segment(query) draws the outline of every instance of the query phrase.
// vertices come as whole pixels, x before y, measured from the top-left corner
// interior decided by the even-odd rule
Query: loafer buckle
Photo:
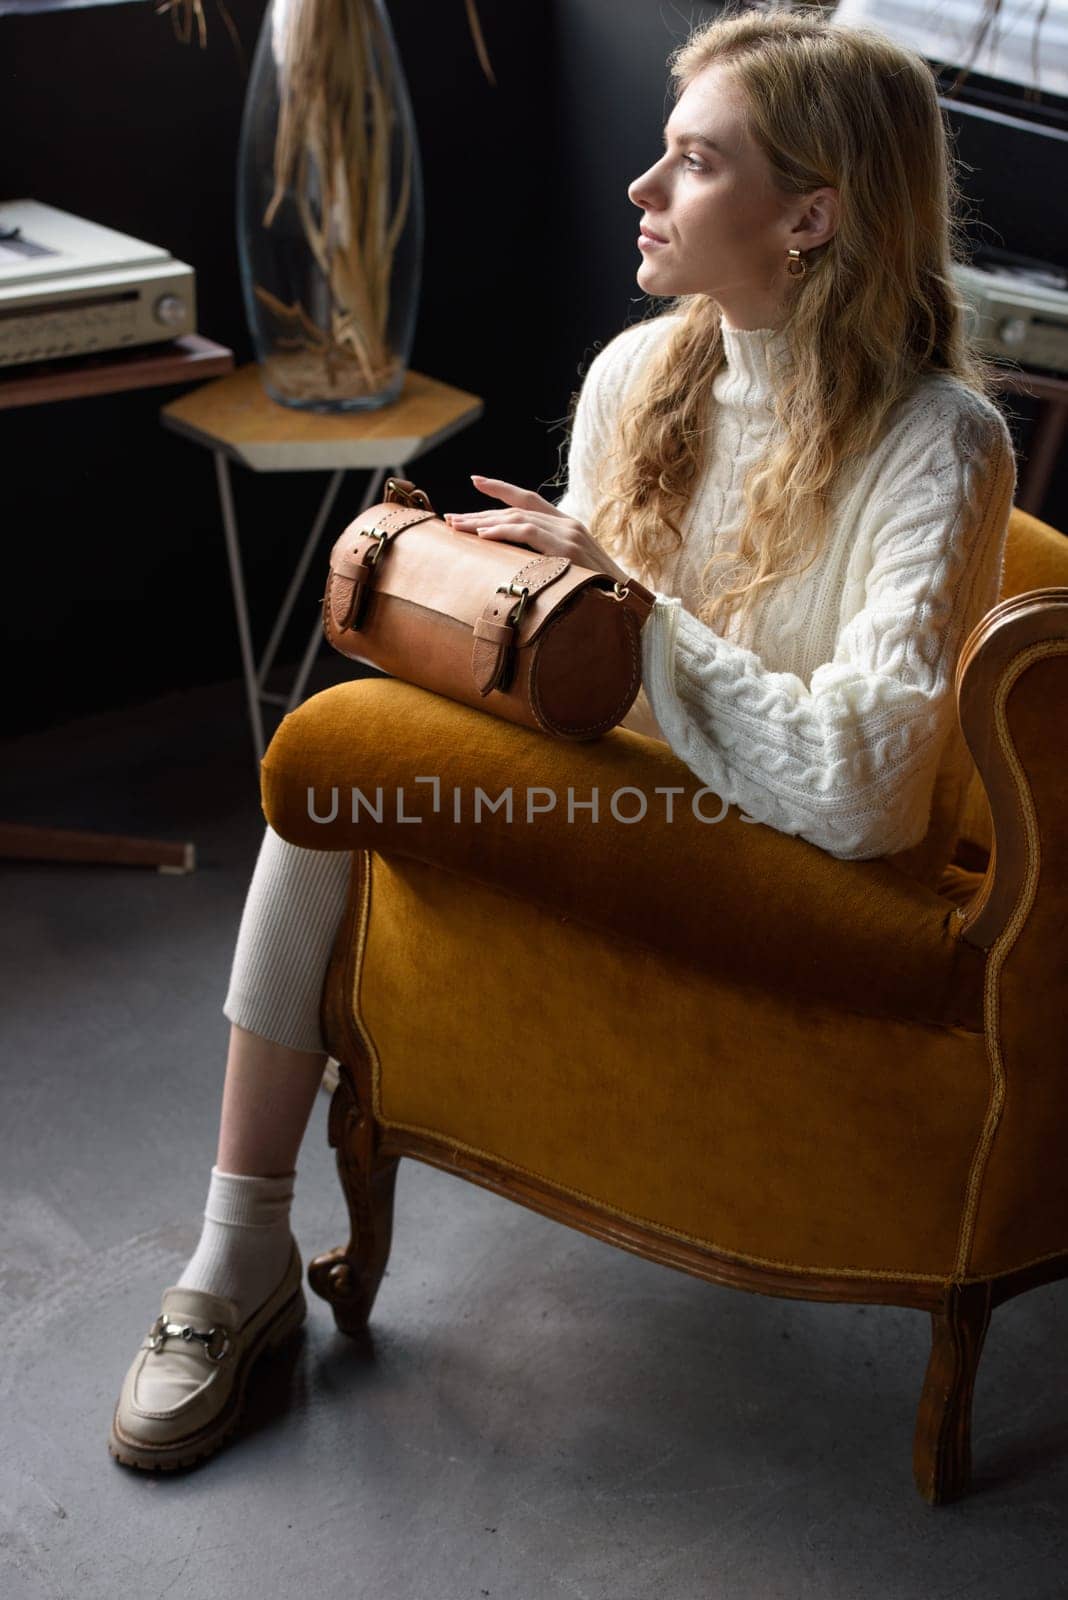
[[[230,1348],[231,1343],[229,1333],[224,1327],[214,1326],[206,1330],[195,1329],[190,1323],[170,1322],[161,1312],[150,1331],[150,1348],[157,1353],[161,1352],[167,1337],[179,1337],[188,1343],[195,1339],[203,1343],[207,1359],[216,1363],[224,1359]]]

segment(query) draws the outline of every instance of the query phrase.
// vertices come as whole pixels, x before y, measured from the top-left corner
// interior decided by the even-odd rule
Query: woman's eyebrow
[[[697,143],[713,150],[722,155],[727,155],[720,145],[710,138],[697,131],[674,135],[677,143]],[[663,132],[664,146],[668,145],[668,135],[666,127]]]

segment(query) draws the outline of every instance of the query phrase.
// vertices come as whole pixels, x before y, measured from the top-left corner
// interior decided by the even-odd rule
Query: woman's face
[[[642,211],[642,224],[667,242],[642,246],[637,282],[646,293],[664,297],[698,293],[713,297],[722,307],[727,325],[738,328],[778,327],[784,315],[782,296],[787,285],[787,250],[794,246],[804,252],[825,241],[835,230],[837,191],[825,187],[805,196],[786,197],[773,187],[769,164],[744,127],[744,101],[725,63],[715,63],[696,76],[677,100],[665,130],[667,149],[659,161],[628,187],[629,198]],[[703,135],[715,148],[695,136]]]

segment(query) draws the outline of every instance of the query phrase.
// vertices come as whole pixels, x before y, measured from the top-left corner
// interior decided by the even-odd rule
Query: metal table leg
[[[246,596],[227,455],[217,449],[214,453],[218,486],[235,608],[250,721],[256,758],[257,775],[265,749],[258,680],[252,648]]]
[[[285,702],[286,713],[292,711],[301,700],[307,679],[324,636],[321,617],[317,617],[291,691]],[[373,469],[357,516],[361,514],[381,498],[380,487],[388,469],[382,467]],[[396,467],[389,469],[391,476],[402,477],[401,472]]]
[[[317,515],[300,556],[264,652],[258,675],[258,689],[262,691],[312,556],[319,544],[323,529],[332,510],[346,470],[338,469],[331,476]]]
[[[228,457],[223,450],[214,452],[222,518],[237,622],[243,672],[258,775],[265,748],[262,708],[264,703],[281,704],[288,713],[299,703],[323,636],[321,618],[317,614],[315,625],[302,657],[294,683],[288,695],[269,692],[264,686],[309,566],[336,501],[346,469],[333,471],[313,524],[299,556],[259,666],[253,652],[246,591]],[[371,472],[358,515],[377,502],[386,473],[402,477],[401,469],[380,467]]]

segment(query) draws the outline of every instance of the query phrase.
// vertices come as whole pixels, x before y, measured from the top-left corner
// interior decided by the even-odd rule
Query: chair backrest
[[[1008,528],[1001,599],[1008,598],[1035,588],[1068,586],[1068,536],[1017,507],[1013,507]]]
[[[1050,525],[1014,506],[1010,514],[1006,543],[1002,589],[999,599],[1005,599],[1033,589],[1068,585],[1068,538]],[[985,863],[992,845],[991,817],[984,788],[977,772],[973,771],[957,846],[953,856],[967,867],[977,867]]]

